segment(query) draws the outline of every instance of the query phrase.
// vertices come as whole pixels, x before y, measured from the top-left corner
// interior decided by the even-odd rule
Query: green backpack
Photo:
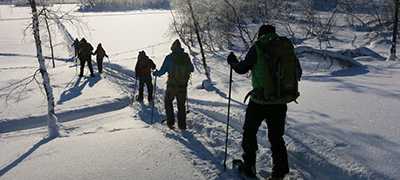
[[[298,58],[296,57],[294,47],[290,39],[286,37],[274,37],[265,44],[259,41],[255,43],[259,46],[266,61],[265,70],[265,79],[263,93],[263,99],[267,101],[278,101],[288,103],[294,101],[297,103],[296,99],[300,96],[298,89],[298,83],[302,74],[302,70]]]
[[[171,73],[169,76],[169,82],[175,85],[187,85],[187,83],[190,78],[191,71],[190,64],[190,59],[188,54],[183,52],[174,52],[172,53],[171,54],[171,59],[173,66],[173,68]]]

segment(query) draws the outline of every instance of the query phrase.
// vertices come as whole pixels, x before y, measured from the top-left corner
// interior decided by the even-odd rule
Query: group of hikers
[[[99,43],[95,51],[96,52],[92,52],[94,49],[92,45],[84,38],[83,37],[80,41],[77,37],[71,46],[74,46],[75,52],[75,57],[78,57],[80,61],[80,72],[79,77],[83,77],[85,63],[87,63],[90,71],[90,76],[94,78],[93,68],[91,60],[91,56],[95,54],[99,73],[101,74],[103,71],[103,61],[104,57],[108,57],[108,56],[103,48],[101,43]]]
[[[192,64],[188,54],[183,49],[179,40],[175,40],[171,47],[171,53],[166,56],[160,69],[161,70],[155,70],[156,66],[154,62],[146,55],[145,51],[140,51],[138,56],[138,60],[136,64],[135,69],[136,76],[139,80],[139,93],[137,97],[137,101],[143,101],[143,96],[144,84],[146,84],[148,92],[148,101],[153,103],[153,89],[151,73],[154,69],[153,75],[158,77],[163,75],[168,72],[168,79],[166,91],[165,96],[165,108],[167,119],[163,123],[172,129],[174,127],[175,121],[173,109],[173,101],[176,97],[177,101],[178,115],[178,128],[185,130],[186,128],[186,109],[185,104],[187,97],[187,87],[191,72],[195,71],[194,70],[193,64]]]
[[[266,120],[268,128],[268,138],[271,145],[272,158],[273,166],[271,176],[267,180],[282,180],[289,172],[288,157],[285,142],[283,138],[285,127],[287,108],[287,103],[294,101],[299,96],[297,83],[300,79],[302,72],[299,60],[296,58],[293,45],[288,38],[277,36],[275,27],[271,25],[262,25],[258,31],[258,39],[249,50],[243,60],[239,61],[233,52],[228,55],[227,62],[236,73],[244,74],[251,70],[252,76],[252,84],[253,90],[248,94],[250,101],[247,107],[243,128],[242,147],[243,151],[242,159],[237,167],[239,174],[251,178],[256,178],[256,152],[258,148],[257,137],[257,133],[262,121]],[[179,40],[175,40],[171,47],[171,53],[166,56],[159,71],[155,70],[157,65],[148,57],[144,51],[139,52],[138,59],[135,69],[136,77],[138,77],[140,83],[139,94],[136,99],[143,102],[143,85],[147,85],[149,103],[153,101],[153,89],[151,71],[154,70],[153,76],[159,77],[168,72],[168,80],[164,99],[165,101],[165,110],[167,118],[163,123],[169,127],[174,128],[175,121],[172,102],[176,97],[178,110],[178,128],[186,130],[186,114],[185,103],[187,99],[187,83],[191,73],[194,69],[188,54],[184,51]]]
[[[297,83],[300,79],[302,71],[298,60],[295,56],[293,46],[289,39],[290,51],[284,50],[281,52],[294,56],[286,58],[282,64],[276,60],[279,55],[276,55],[275,60],[271,60],[273,56],[266,56],[266,51],[277,51],[277,47],[268,42],[273,42],[278,45],[281,40],[286,40],[277,35],[275,27],[271,25],[261,25],[258,31],[258,39],[251,47],[243,60],[239,61],[232,51],[227,57],[227,62],[234,71],[240,74],[244,74],[251,70],[252,78],[252,84],[253,90],[245,97],[250,96],[250,101],[247,106],[244,125],[243,126],[242,147],[243,151],[242,155],[243,161],[241,159],[237,169],[240,175],[251,178],[256,178],[256,151],[258,150],[257,133],[262,121],[266,120],[268,128],[268,138],[271,145],[272,159],[273,164],[271,176],[267,180],[282,180],[289,172],[288,157],[285,142],[283,138],[285,127],[287,108],[287,103],[294,101],[299,96],[298,89],[291,90],[292,84],[297,87]],[[156,64],[148,57],[144,51],[139,51],[138,60],[135,67],[136,78],[139,78],[139,95],[135,98],[139,101],[143,101],[144,84],[147,86],[148,96],[148,101],[153,102],[153,92],[152,75],[158,77],[168,73],[168,77],[164,99],[165,101],[165,110],[167,118],[163,123],[169,127],[174,129],[175,120],[172,101],[177,98],[178,118],[178,129],[186,130],[186,110],[185,103],[187,99],[187,87],[190,74],[194,69],[188,54],[184,51],[179,40],[175,40],[172,44],[170,54],[166,56],[160,69],[156,71]],[[77,53],[81,61],[81,69],[80,76],[82,76],[84,63],[87,61],[93,77],[93,72],[89,56],[96,53],[99,66],[99,71],[101,74],[101,63],[104,56],[108,57],[105,52],[100,43],[94,53],[90,54],[93,49],[89,43],[83,38],[79,45],[80,50]],[[283,89],[273,87],[276,83],[281,85],[281,80]],[[279,80],[275,80],[274,74],[277,74]],[[280,67],[280,71],[275,71],[276,67]],[[294,73],[288,73],[283,71],[294,71]],[[288,65],[292,66],[290,68],[284,67]],[[287,43],[283,45],[287,47]]]

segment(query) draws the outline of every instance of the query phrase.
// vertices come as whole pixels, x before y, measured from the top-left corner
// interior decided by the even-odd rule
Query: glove
[[[232,52],[228,55],[227,60],[228,64],[232,64],[233,62],[237,62],[238,61],[234,53]]]

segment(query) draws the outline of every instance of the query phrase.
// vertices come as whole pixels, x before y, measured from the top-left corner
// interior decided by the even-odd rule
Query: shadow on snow
[[[0,171],[0,177],[15,167],[25,159],[31,155],[34,152],[41,146],[53,140],[55,138],[52,138],[48,137],[43,139],[37,143],[31,148],[14,161],[12,162],[8,165],[2,169]]]

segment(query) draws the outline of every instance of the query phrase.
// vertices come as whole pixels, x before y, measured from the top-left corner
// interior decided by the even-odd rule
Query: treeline
[[[85,12],[94,12],[115,11],[125,11],[143,9],[168,9],[170,8],[170,4],[169,0],[82,0],[81,5],[78,11]]]
[[[352,27],[359,31],[364,31],[366,36],[372,40],[376,38],[388,37],[393,33],[394,15],[397,0],[285,0],[187,0],[173,0],[172,6],[174,21],[172,25],[173,33],[179,35],[181,39],[192,46],[199,43],[210,50],[225,48],[232,49],[239,41],[242,47],[249,48],[254,41],[257,28],[260,23],[264,23],[273,24],[282,28],[286,29],[287,35],[291,37],[295,42],[305,38],[316,38],[320,43],[316,46],[320,49],[325,49],[330,46],[330,40],[335,38],[335,33],[344,30],[344,27]]]

